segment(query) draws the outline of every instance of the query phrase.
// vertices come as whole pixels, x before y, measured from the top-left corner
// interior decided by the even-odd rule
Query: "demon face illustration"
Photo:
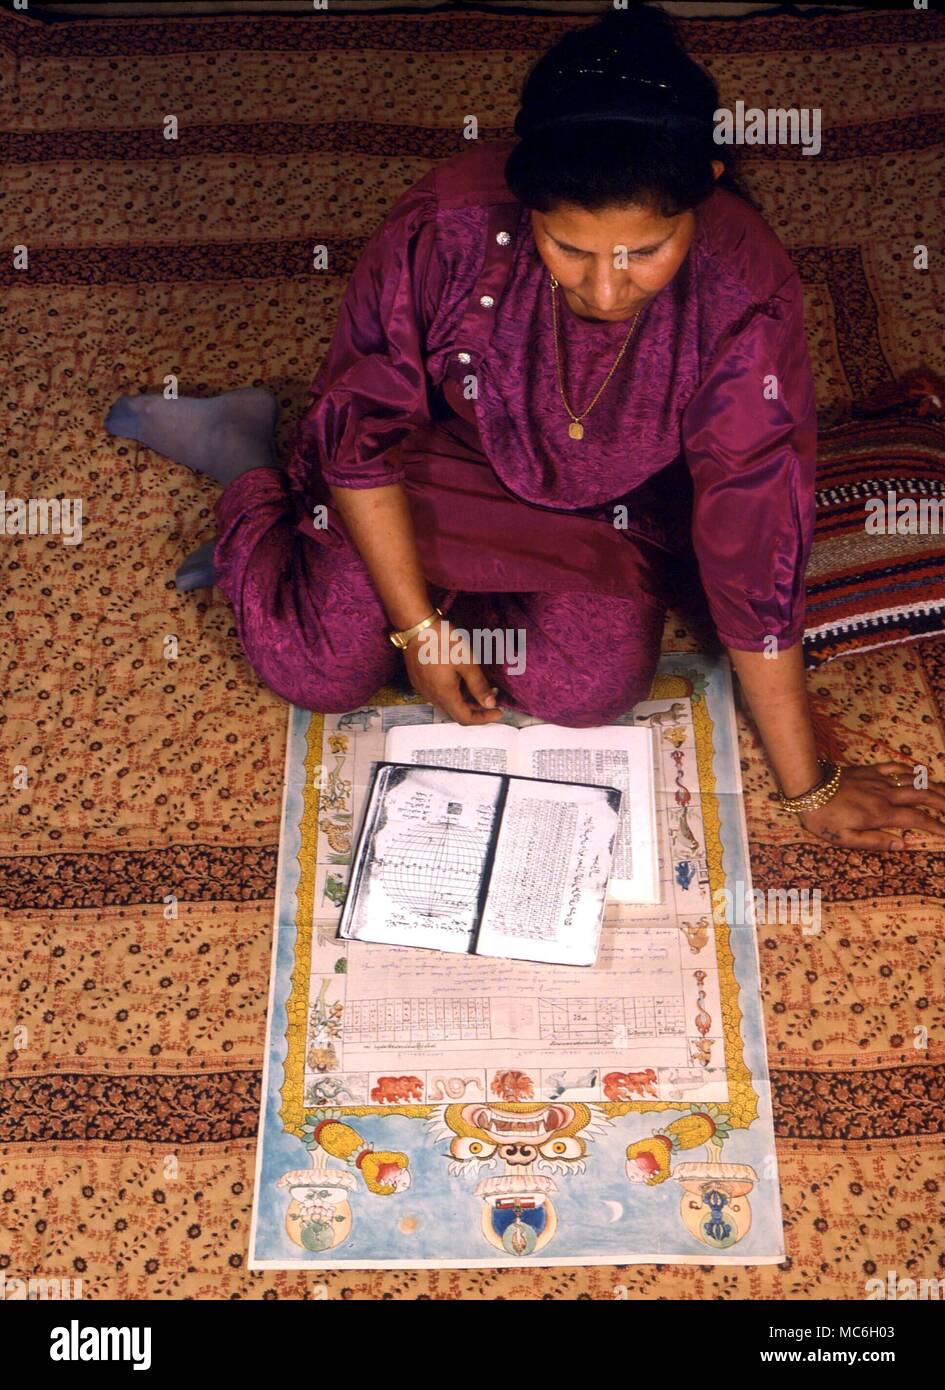
[[[448,1141],[450,1175],[476,1175],[483,1169],[503,1167],[504,1173],[482,1178],[474,1190],[482,1202],[481,1227],[484,1238],[497,1250],[522,1258],[539,1252],[552,1240],[557,1228],[557,1216],[551,1198],[557,1189],[551,1173],[583,1173],[589,1141],[606,1126],[594,1117],[590,1106],[582,1103],[480,1102],[447,1106],[429,1121],[437,1137]]]
[[[493,1167],[502,1162],[508,1171],[553,1172],[583,1171],[592,1122],[590,1106],[577,1103],[514,1103],[478,1103],[446,1106],[434,1122],[439,1136],[449,1140],[450,1170],[453,1174],[475,1172],[484,1166]]]

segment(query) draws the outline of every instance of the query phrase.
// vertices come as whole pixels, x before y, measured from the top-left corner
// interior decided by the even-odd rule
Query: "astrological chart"
[[[429,996],[409,999],[387,998],[383,999],[351,1000],[346,1005],[342,1037],[344,1045],[372,1043],[404,1043],[438,1041],[457,1041],[465,1039],[485,1040],[491,1038],[490,1001],[485,998],[446,999]]]
[[[543,1002],[540,1007],[541,1037],[549,1042],[592,1044],[610,1047],[623,1038],[678,1037],[686,1033],[686,1023],[683,997],[679,996],[572,998]]]
[[[535,1095],[541,1095],[540,1075],[559,1067],[596,1070],[601,1098],[606,1070],[622,1065],[653,1074],[658,1089],[690,1084],[702,1094],[725,1094],[725,1051],[715,933],[710,928],[700,783],[696,767],[691,701],[645,701],[635,708],[640,719],[653,719],[658,736],[657,785],[664,901],[658,905],[607,905],[598,962],[593,966],[551,965],[354,941],[342,945],[325,935],[315,938],[313,972],[335,972],[327,987],[344,1020],[330,1049],[318,1051],[319,1067],[340,1078],[394,1071],[415,1078],[422,1094],[429,1081],[433,1056],[452,1070],[488,1075],[508,1064],[510,1056],[535,1078]],[[463,856],[448,856],[459,868],[447,882],[438,868],[447,858],[429,828],[417,830],[408,847],[396,840],[379,870],[392,901],[432,919],[465,908],[481,859],[481,846],[469,830],[445,822],[436,834],[468,838],[469,874],[462,874]],[[575,813],[569,805],[550,803],[537,809],[548,819],[541,834],[517,839],[504,869],[514,882],[508,901],[527,895],[528,921],[541,923],[542,899],[556,903],[566,865],[542,847],[567,838],[559,819]],[[383,757],[389,710],[324,718],[323,759],[337,758],[337,777],[352,784],[353,825],[357,825],[375,759]],[[396,722],[441,723],[432,707],[417,705],[396,710]],[[337,921],[336,904],[321,902],[320,911]],[[556,763],[542,769],[558,776],[570,769]]]

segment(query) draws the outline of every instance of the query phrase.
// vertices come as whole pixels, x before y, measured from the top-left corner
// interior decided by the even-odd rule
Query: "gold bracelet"
[[[778,796],[783,808],[791,813],[798,814],[818,808],[827,802],[837,791],[841,780],[841,767],[824,758],[818,758],[818,765],[822,773],[820,780],[805,793],[795,797],[787,797],[779,788]]]
[[[411,627],[398,631],[391,631],[388,635],[392,644],[402,650],[406,647],[411,639],[420,632],[425,629],[444,616],[437,606],[430,615]]]

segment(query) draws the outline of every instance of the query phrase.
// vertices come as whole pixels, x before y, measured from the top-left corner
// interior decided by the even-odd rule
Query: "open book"
[[[592,965],[596,960],[608,879],[618,827],[621,792],[615,788],[420,765],[380,762],[375,767],[338,933],[346,939],[573,965]]]
[[[608,896],[612,902],[650,904],[660,902],[655,783],[655,734],[649,725],[577,729],[549,724],[536,724],[517,729],[501,722],[479,727],[444,723],[399,725],[388,730],[384,756],[391,761],[420,763],[616,787],[622,792],[621,813]]]

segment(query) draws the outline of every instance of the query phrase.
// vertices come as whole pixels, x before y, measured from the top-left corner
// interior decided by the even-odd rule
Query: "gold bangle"
[[[437,606],[431,614],[413,626],[403,630],[394,630],[388,634],[390,642],[402,651],[414,636],[444,616]]]
[[[821,770],[822,775],[818,782],[805,793],[795,797],[788,797],[779,789],[778,796],[783,808],[791,813],[798,814],[818,808],[826,803],[837,792],[841,778],[841,767],[824,758],[818,758],[818,765]]]

